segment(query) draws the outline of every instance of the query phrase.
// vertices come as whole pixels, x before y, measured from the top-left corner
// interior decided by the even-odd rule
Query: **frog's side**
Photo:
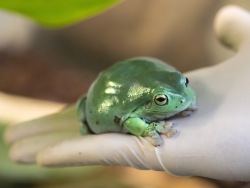
[[[188,85],[188,79],[169,65],[153,58],[139,57],[140,58],[129,59],[115,64],[99,74],[98,78],[94,81],[89,90],[86,97],[81,98],[78,103],[78,112],[80,119],[83,123],[83,126],[88,126],[90,130],[94,133],[118,132],[123,133],[130,133],[139,136],[150,136],[152,139],[152,144],[156,146],[161,144],[162,140],[158,133],[162,133],[171,136],[175,134],[175,130],[171,128],[171,122],[166,122],[165,119],[179,113],[187,114],[196,109],[196,99],[194,91]]]

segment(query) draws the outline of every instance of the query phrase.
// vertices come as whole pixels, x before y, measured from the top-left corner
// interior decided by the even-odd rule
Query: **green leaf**
[[[4,9],[22,14],[34,20],[40,24],[47,27],[61,27],[69,25],[86,18],[96,15],[101,12],[105,10],[112,5],[116,3],[120,2],[120,0],[0,0],[0,9]]]

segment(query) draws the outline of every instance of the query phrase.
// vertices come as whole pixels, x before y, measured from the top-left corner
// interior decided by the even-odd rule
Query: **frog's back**
[[[138,58],[134,58],[118,62],[106,70],[101,73],[105,76],[109,75],[110,76],[114,79],[122,79],[129,77],[138,79],[138,75],[145,75],[152,72],[156,72],[164,70],[172,72],[176,71],[176,69],[170,65],[165,63],[162,61],[154,58],[148,57],[136,57]]]
[[[157,77],[157,73],[165,71],[170,72],[175,72],[176,70],[171,66],[156,59],[144,57],[140,57],[119,62],[115,64],[106,70],[100,73],[98,77],[91,86],[87,94],[86,109],[86,119],[91,130],[96,133],[111,132],[122,132],[122,123],[130,113],[145,102],[147,97],[152,93],[153,88],[149,86],[159,78],[154,78],[154,74]]]

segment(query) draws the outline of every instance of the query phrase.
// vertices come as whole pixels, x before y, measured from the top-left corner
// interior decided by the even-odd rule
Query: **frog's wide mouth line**
[[[190,104],[186,106],[188,107],[183,108],[183,109],[169,112],[155,111],[151,111],[152,113],[159,114],[174,114],[172,116],[185,110],[190,106],[190,105]]]

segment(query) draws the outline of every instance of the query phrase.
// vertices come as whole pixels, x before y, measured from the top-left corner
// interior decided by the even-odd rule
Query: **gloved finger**
[[[65,131],[61,131],[44,134],[36,135],[37,136],[28,137],[19,140],[12,145],[11,146],[9,153],[11,159],[16,162],[21,163],[27,163],[25,164],[31,163],[35,163],[36,161],[36,154],[41,150],[47,147],[71,138],[80,136],[80,134],[78,130],[67,130]]]
[[[157,155],[158,151],[162,146],[156,147],[154,146],[144,138],[126,134],[106,133],[108,134],[94,135],[87,135],[80,138],[75,138],[70,140],[66,140],[59,143],[53,146],[47,148],[38,153],[37,158],[37,163],[44,166],[56,167],[72,166],[95,165],[108,165],[129,166],[140,169],[146,169],[163,170],[167,171],[167,169],[163,169]]]
[[[33,136],[46,133],[63,130],[69,130],[79,128],[80,124],[77,117],[75,105],[68,107],[62,111],[61,112],[50,115],[36,119],[11,126],[6,130],[4,137],[6,144],[10,144],[17,141],[18,140],[28,136]]]
[[[230,6],[226,6],[220,10],[216,16],[216,18],[214,24],[214,28],[218,37],[222,43],[231,48],[238,51],[245,47],[245,45],[249,45],[250,33],[249,34],[250,24],[250,15],[248,11],[244,10],[245,9],[232,5],[228,5]]]

